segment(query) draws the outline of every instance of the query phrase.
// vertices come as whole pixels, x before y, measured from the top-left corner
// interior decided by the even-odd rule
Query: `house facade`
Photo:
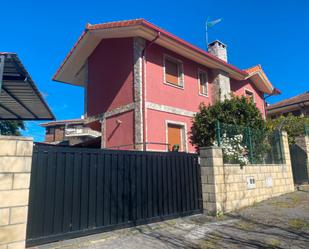
[[[52,79],[62,82],[85,87],[85,116],[88,126],[102,133],[101,142],[101,148],[111,148],[165,151],[170,150],[174,145],[178,145],[181,151],[195,152],[188,138],[193,116],[198,110],[200,103],[210,105],[225,98],[229,98],[231,94],[252,98],[265,118],[265,111],[264,94],[271,94],[274,88],[259,65],[245,70],[241,70],[227,62],[227,46],[219,41],[215,41],[209,44],[209,52],[200,49],[142,19],[125,21],[94,25],[87,25],[86,29],[66,58]]]
[[[41,126],[45,128],[45,138],[44,143],[51,144],[71,145],[70,146],[82,143],[101,136],[101,134],[99,131],[93,130],[85,125],[85,119],[74,119],[70,120],[53,121],[41,124]]]
[[[281,115],[286,116],[289,114],[291,114],[295,116],[309,116],[309,91],[300,94],[287,99],[284,99],[280,101],[273,104],[267,106],[267,118],[275,119],[276,118],[280,117]]]

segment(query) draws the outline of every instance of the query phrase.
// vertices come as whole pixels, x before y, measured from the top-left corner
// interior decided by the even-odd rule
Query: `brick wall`
[[[64,128],[65,130],[64,126],[56,126],[55,129],[55,141],[63,141],[64,137]]]
[[[64,133],[65,127],[63,126],[51,126],[49,127],[46,127],[45,142],[46,142],[63,141],[64,139]],[[47,129],[49,128],[49,129],[53,128],[54,129],[52,133],[48,133],[47,135]]]
[[[43,141],[48,142],[54,142],[55,141],[54,136],[54,134],[49,134],[51,133],[47,134],[46,132],[45,136],[45,140]]]
[[[28,204],[29,187],[30,181],[31,164],[33,144],[33,140],[30,138],[7,136],[0,136],[0,249],[16,249],[25,248],[26,231]]]
[[[221,212],[227,212],[247,206],[251,205],[257,202],[279,195],[293,191],[294,187],[290,156],[288,142],[286,133],[284,132],[281,136],[284,152],[285,163],[279,165],[275,164],[267,165],[247,165],[242,167],[238,165],[231,165],[223,164],[222,149],[218,147],[201,148],[200,152],[201,166],[201,177],[203,197],[203,207],[206,212],[214,213]],[[249,178],[254,179],[254,185],[248,185]]]

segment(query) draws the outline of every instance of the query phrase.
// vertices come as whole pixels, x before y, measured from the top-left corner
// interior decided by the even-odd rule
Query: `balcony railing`
[[[65,135],[66,137],[81,136],[85,136],[100,137],[101,135],[101,133],[97,131],[91,129],[87,127],[82,127],[84,128],[66,128],[65,131]]]

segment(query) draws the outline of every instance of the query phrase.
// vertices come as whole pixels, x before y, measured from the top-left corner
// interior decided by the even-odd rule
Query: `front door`
[[[168,124],[168,138],[169,150],[171,151],[173,148],[173,146],[178,145],[180,151],[183,151],[183,149],[182,134],[183,126],[172,124]]]

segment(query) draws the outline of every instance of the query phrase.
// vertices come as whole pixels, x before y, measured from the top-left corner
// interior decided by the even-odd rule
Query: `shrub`
[[[23,121],[12,121],[2,120],[4,121],[0,121],[0,135],[9,135],[20,136],[21,134],[21,130],[25,130],[25,126]]]
[[[291,114],[287,115],[289,116],[283,117],[285,116],[280,116],[279,118],[275,119],[271,119],[267,121],[267,128],[272,131],[279,129],[282,130],[286,131],[288,135],[289,144],[294,144],[295,142],[295,138],[299,136],[301,136],[305,134],[305,127],[306,125],[309,129],[309,117],[304,117],[294,116]]]
[[[193,120],[193,124],[191,128],[190,135],[190,139],[191,143],[197,148],[202,147],[214,145],[216,132],[216,122],[217,120],[223,123],[234,125],[242,126],[246,126],[256,130],[266,130],[265,120],[262,117],[261,113],[253,101],[248,101],[244,96],[240,97],[232,96],[231,99],[227,99],[221,102],[217,102],[213,105],[206,106],[203,102],[199,107],[199,112],[194,116]]]

